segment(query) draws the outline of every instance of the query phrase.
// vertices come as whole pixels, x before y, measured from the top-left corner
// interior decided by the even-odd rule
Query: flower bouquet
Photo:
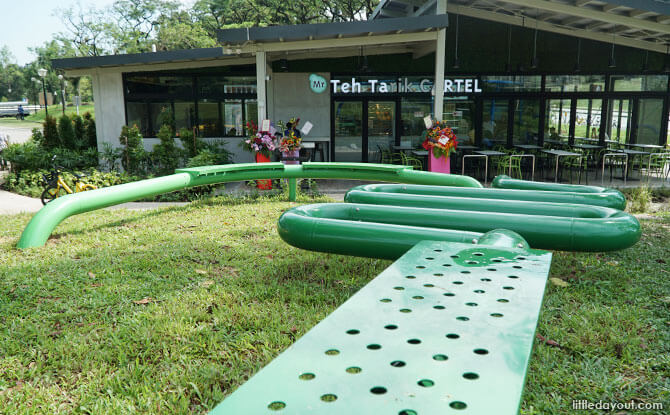
[[[430,171],[450,174],[450,161],[449,157],[452,151],[456,150],[457,144],[457,139],[451,128],[445,125],[441,125],[439,121],[436,121],[431,128],[427,130],[425,139],[422,144],[423,148],[429,151],[428,167]]]
[[[262,155],[268,159],[276,148],[277,138],[269,132],[259,132],[256,124],[252,122],[246,123],[247,131],[249,135],[247,139],[243,141],[243,146],[245,150]]]
[[[282,154],[283,158],[295,158],[299,157],[299,152],[301,148],[301,144],[302,138],[299,130],[296,129],[299,119],[292,118],[286,125],[286,129],[284,132],[284,136],[279,139],[278,147]],[[288,160],[283,162],[286,164],[299,164],[299,160]]]
[[[257,163],[261,163],[270,162],[270,157],[272,153],[276,148],[277,138],[269,132],[262,132],[258,131],[258,126],[252,122],[248,122],[246,126],[248,138],[242,142],[243,148],[248,151],[253,152]],[[256,183],[258,188],[264,190],[272,189],[272,184],[271,180],[257,180]]]

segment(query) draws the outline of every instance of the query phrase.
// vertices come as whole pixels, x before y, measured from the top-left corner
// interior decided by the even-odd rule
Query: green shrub
[[[179,132],[179,137],[182,143],[183,148],[186,153],[186,157],[190,158],[194,157],[202,150],[206,148],[207,144],[203,141],[199,139],[195,136],[191,130],[183,128]]]
[[[34,143],[40,146],[45,147],[44,140],[45,142],[44,136],[42,132],[39,128],[33,128],[32,130],[31,139]]]
[[[643,213],[647,211],[652,201],[652,194],[648,186],[644,185],[639,187],[632,190],[629,195],[630,199],[629,208],[630,212],[635,213]]]
[[[75,148],[80,149],[91,147],[88,142],[86,135],[86,130],[85,126],[84,121],[81,116],[77,115],[72,118],[75,137]]]
[[[76,148],[75,143],[75,133],[72,121],[68,115],[64,115],[59,118],[58,124],[58,132],[62,146],[62,147],[73,150]]]
[[[47,148],[54,148],[58,147],[62,145],[59,135],[57,123],[56,119],[54,117],[48,116],[43,123],[43,135],[44,139],[43,142],[43,146]]]
[[[161,175],[172,174],[180,165],[183,153],[176,145],[171,127],[167,125],[163,125],[156,136],[160,139],[160,143],[155,146],[151,154],[156,174]]]
[[[12,171],[48,169],[52,168],[52,156],[56,156],[55,164],[67,168],[85,168],[97,166],[98,162],[98,154],[95,149],[77,150],[71,150],[58,147],[49,149],[43,147],[39,145],[33,140],[29,140],[28,142],[20,144],[11,144],[3,153],[3,157],[11,163]]]
[[[212,165],[216,164],[216,155],[207,149],[205,149],[193,157],[189,158],[187,163],[187,167],[195,167]]]
[[[128,127],[123,125],[119,140],[123,147],[121,153],[121,163],[126,172],[130,174],[139,174],[145,171],[145,166],[147,155],[145,149],[144,151],[143,139],[137,126]]]
[[[232,163],[233,158],[233,154],[225,149],[226,142],[222,140],[218,140],[210,143],[204,143],[204,148],[215,155],[214,160],[212,164],[217,165],[228,164]]]
[[[88,147],[97,149],[97,139],[96,124],[94,119],[90,112],[86,112],[84,115],[84,126],[85,134],[84,134],[86,142],[88,143]]]
[[[123,152],[122,148],[117,148],[113,147],[110,143],[104,141],[103,146],[103,150],[99,152],[100,158],[104,161],[104,166],[107,171],[117,171],[118,161],[121,159]]]
[[[5,189],[12,192],[32,197],[39,197],[44,189],[44,175],[48,174],[49,170],[25,170],[23,171],[9,174],[4,185]],[[125,174],[120,174],[116,172],[101,172],[95,169],[89,169],[76,172],[79,174],[83,173],[87,176],[82,180],[87,183],[92,184],[99,188],[111,186],[139,180],[139,178]],[[74,189],[75,178],[71,171],[63,171],[62,176],[64,180],[69,187]]]

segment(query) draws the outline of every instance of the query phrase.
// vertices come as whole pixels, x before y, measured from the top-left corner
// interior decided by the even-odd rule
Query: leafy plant
[[[43,123],[43,135],[44,139],[43,142],[43,146],[47,148],[53,148],[58,147],[62,145],[60,138],[56,119],[54,117],[48,116]]]
[[[647,211],[652,201],[652,193],[647,185],[643,185],[635,189],[634,188],[630,194],[630,203],[629,208],[630,212],[635,213],[643,213]]]
[[[76,140],[75,136],[75,132],[72,121],[66,114],[60,117],[58,124],[58,132],[60,139],[61,145],[65,148],[73,150],[76,148],[75,142]]]
[[[75,115],[72,119],[75,137],[75,147],[79,149],[90,147],[95,147],[89,145],[88,140],[86,136],[86,129],[83,118],[79,115]]]
[[[194,135],[192,131],[186,128],[182,128],[179,132],[179,137],[182,144],[183,149],[186,151],[187,157],[191,158],[196,156],[200,151],[206,147],[206,143],[199,139]]]
[[[117,171],[118,163],[121,159],[123,152],[122,148],[113,147],[110,143],[104,141],[103,145],[103,149],[100,153],[100,158],[104,161],[106,170],[109,171]]]
[[[144,150],[143,139],[137,126],[123,126],[119,139],[120,142],[123,147],[121,151],[121,162],[124,169],[131,174],[139,174],[144,170],[143,167],[147,157],[146,151]]]
[[[94,119],[90,112],[86,112],[84,115],[84,121],[83,119],[84,127],[84,137],[87,142],[89,147],[93,148],[97,148],[97,139],[96,124]]]
[[[179,167],[182,156],[182,151],[176,146],[172,128],[167,125],[163,125],[156,136],[160,139],[160,143],[155,146],[151,154],[157,174],[164,175],[173,173],[175,169]]]

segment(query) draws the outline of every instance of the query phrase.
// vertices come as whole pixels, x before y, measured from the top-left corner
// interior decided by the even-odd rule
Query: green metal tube
[[[409,226],[399,226],[392,223],[394,217],[398,222],[403,212],[392,209],[383,209],[389,223],[383,223],[359,220],[359,210],[362,205],[346,204],[314,204],[294,208],[284,213],[280,218],[278,224],[278,233],[283,240],[293,246],[309,250],[375,258],[396,259],[422,240],[433,240],[470,243],[482,233],[425,227]]]
[[[360,163],[306,163],[302,165],[285,165],[281,163],[248,163],[180,169],[173,175],[63,196],[49,203],[35,215],[25,229],[17,245],[19,249],[42,246],[58,224],[70,216],[118,204],[190,187],[227,182],[279,178],[295,179],[300,178],[313,178],[352,179],[397,182],[404,183],[421,183],[451,186],[482,187],[480,183],[470,177],[413,171],[410,166],[380,165]]]
[[[641,235],[639,223],[635,218],[623,212],[603,207],[590,207],[588,217],[572,217],[565,212],[560,216],[543,216],[519,213],[506,213],[377,205],[355,204],[343,204],[302,206],[288,211],[281,217],[278,226],[280,235],[287,243],[305,249],[361,256],[389,257],[384,252],[400,253],[407,250],[409,241],[404,240],[402,234],[412,242],[416,236],[417,228],[467,231],[466,241],[473,232],[483,233],[496,229],[508,229],[521,235],[533,248],[576,251],[607,251],[625,249],[638,241]],[[364,237],[349,237],[359,227]],[[566,210],[583,211],[576,205],[568,205]],[[481,200],[474,200],[471,208],[476,210]],[[371,245],[363,248],[366,238],[372,240]],[[535,203],[527,203],[526,207],[530,212]],[[450,240],[435,234],[436,240]],[[429,235],[419,235],[424,239],[431,239]],[[378,249],[373,248],[375,244],[380,244]],[[593,212],[600,214],[593,218]]]
[[[345,197],[345,202],[354,203],[428,208],[505,213],[514,213],[538,216],[551,216],[585,218],[597,218],[604,217],[617,210],[605,207],[576,204],[498,199],[488,199],[464,197],[420,195],[408,194],[366,192],[358,190],[350,190]]]
[[[297,179],[293,178],[289,179],[288,178],[289,190],[289,201],[294,202],[296,201],[297,193]]]
[[[522,201],[531,201],[579,204],[608,207],[621,210],[625,209],[625,199],[621,193],[615,190],[596,193],[591,193],[560,191],[521,190],[489,188],[473,188],[395,184],[371,184],[354,187],[345,195],[345,201],[361,203],[369,203],[353,195],[364,193],[375,194],[379,193],[394,194],[406,194],[416,196],[445,196]]]
[[[604,194],[614,203],[610,206],[624,211],[626,204],[626,200],[622,193],[614,189],[597,186],[578,185],[538,182],[520,180],[511,178],[505,175],[499,175],[492,181],[492,187],[500,189],[529,190],[550,191],[574,193],[593,194]],[[614,204],[618,199],[618,205]]]

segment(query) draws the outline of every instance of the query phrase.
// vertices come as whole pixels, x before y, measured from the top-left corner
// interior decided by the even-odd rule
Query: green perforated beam
[[[505,248],[450,242],[423,241],[414,247],[215,408],[211,415],[291,414],[354,415],[516,414],[518,409],[551,259],[549,252],[516,248]]]

